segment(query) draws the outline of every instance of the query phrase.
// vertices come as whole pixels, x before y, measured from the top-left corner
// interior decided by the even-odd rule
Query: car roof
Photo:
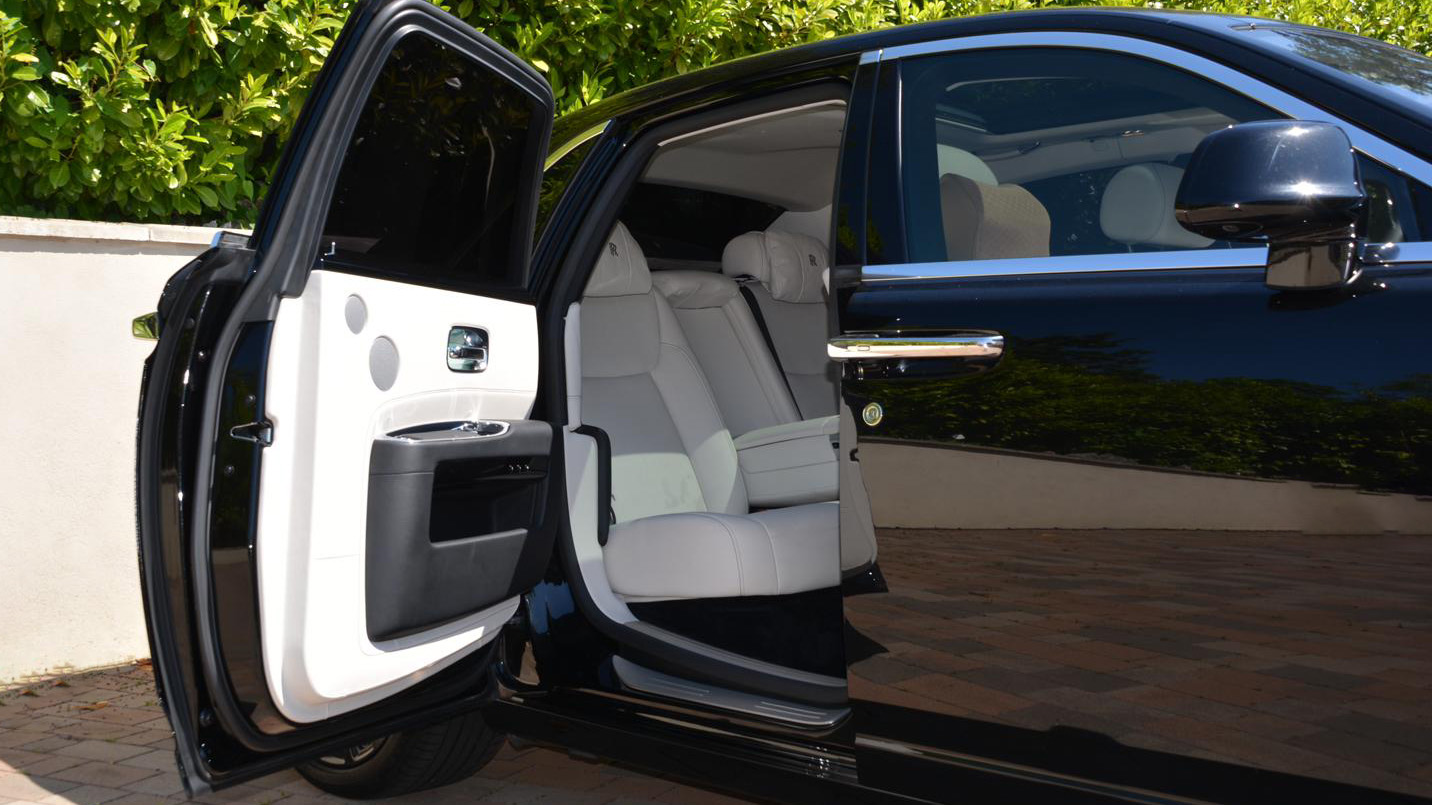
[[[1152,35],[1163,29],[1168,35],[1150,37],[1178,39],[1180,34],[1197,32],[1227,38],[1240,26],[1293,25],[1253,17],[1201,12],[1142,9],[1082,7],[1075,9],[1039,9],[969,16],[848,35],[748,56],[643,85],[623,92],[559,118],[552,142],[555,146],[605,120],[647,112],[735,84],[815,66],[857,59],[864,52],[913,43],[981,34],[1057,30]]]
[[[1327,29],[1248,16],[1172,10],[1079,7],[1039,9],[971,16],[854,34],[741,58],[634,88],[562,117],[553,128],[552,146],[558,150],[575,138],[611,120],[635,123],[639,129],[644,123],[783,85],[782,77],[853,64],[863,53],[902,45],[987,34],[1060,31],[1113,34],[1136,37],[1190,51],[1250,73],[1268,83],[1327,110],[1412,152],[1432,160],[1432,117],[1425,108],[1412,108],[1385,89],[1330,70],[1315,70],[1310,62],[1298,59],[1286,49],[1272,48],[1254,32],[1277,28],[1323,31]]]

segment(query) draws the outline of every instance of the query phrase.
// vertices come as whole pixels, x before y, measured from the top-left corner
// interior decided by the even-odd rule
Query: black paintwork
[[[1257,241],[1306,243],[1331,237],[1346,240],[1356,236],[1355,226],[1363,216],[1368,202],[1348,136],[1333,124],[1280,121],[1258,121],[1225,128],[1203,138],[1191,156],[1176,199],[1176,217],[1187,229],[1214,240]]]
[[[1350,290],[1291,295],[1266,289],[1260,271],[912,283],[859,289],[850,282],[869,257],[898,262],[903,247],[898,168],[887,149],[893,134],[880,120],[875,90],[888,105],[893,79],[854,65],[859,53],[911,42],[1012,31],[1065,30],[1126,34],[1181,47],[1243,70],[1347,118],[1415,153],[1426,154],[1432,123],[1405,104],[1332,75],[1313,75],[1298,58],[1249,34],[1246,20],[1208,15],[1080,9],[973,17],[837,39],[733,62],[624,93],[558,121],[555,144],[611,120],[568,183],[536,248],[529,290],[540,310],[541,389],[537,407],[555,426],[564,422],[561,313],[581,291],[582,270],[610,223],[616,184],[639,137],[657,125],[799,85],[841,78],[853,88],[837,189],[832,282],[846,331],[995,328],[1010,337],[1009,359],[997,369],[970,378],[851,382],[848,401],[886,400],[887,424],[877,436],[909,443],[945,439],[956,425],[967,444],[1014,450],[1049,450],[1075,461],[1089,448],[1159,468],[1237,475],[1313,477],[1370,488],[1427,493],[1432,460],[1424,443],[1385,423],[1426,416],[1425,378],[1402,376],[1428,353],[1417,322],[1432,288],[1432,269],[1380,269]],[[1247,786],[1277,785],[1277,799],[1300,795],[1305,782],[1161,754],[1114,754],[1097,735],[1009,729],[860,701],[854,719],[817,733],[706,712],[621,691],[608,663],[617,651],[660,665],[659,643],[595,623],[572,556],[559,552],[521,610],[539,681],[534,684],[498,665],[501,698],[486,711],[494,725],[520,735],[743,793],[789,801],[886,801],[895,788],[936,800],[1161,801],[1120,787],[1167,788],[1214,799],[1249,795]],[[253,253],[222,249],[189,266],[171,282],[160,312],[180,333],[163,339],[148,365],[141,411],[139,498],[145,598],[157,675],[189,784],[227,785],[292,763],[297,757],[440,717],[485,701],[490,658],[485,651],[394,700],[320,726],[299,729],[277,717],[258,666],[256,604],[240,573],[210,572],[206,565],[252,563],[252,527],[237,508],[251,495],[261,449],[224,443],[218,467],[234,466],[231,484],[216,483],[212,555],[188,552],[192,494],[204,450],[193,409],[207,382],[226,389],[234,421],[254,413],[244,388],[263,389],[253,371],[273,303],[246,301],[239,317],[259,324],[218,328],[248,272]],[[318,226],[336,160],[301,161],[294,154],[331,152],[349,120],[327,120],[313,110],[352,91],[354,67],[372,59],[372,50],[338,48],[325,67],[283,162],[252,242],[265,249],[264,290],[295,294],[315,256],[295,233]],[[990,400],[1042,382],[1051,372],[1112,383],[1137,396],[1068,396],[1086,421],[1046,421],[1016,407],[997,410],[1031,427],[1011,443],[1006,421],[971,416],[971,389]],[[1258,409],[1278,455],[1195,450],[1171,437],[1181,429],[1216,434],[1219,416],[1251,419],[1247,401],[1266,393],[1286,403]],[[1374,440],[1374,445],[1317,444],[1302,432],[1310,405]],[[939,758],[856,749],[856,733],[964,754]],[[193,598],[208,583],[224,605],[211,628],[191,621]],[[846,636],[851,662],[884,652],[880,635]],[[228,360],[227,372],[195,372],[201,340]],[[1167,438],[1116,440],[1142,416],[1158,435],[1176,414]],[[344,33],[349,42],[373,22],[374,5],[361,5]],[[888,590],[874,568],[859,591],[874,599]],[[1202,334],[1227,333],[1227,349],[1209,351]],[[566,508],[554,494],[549,517],[565,524]],[[1312,787],[1306,798],[1347,794],[1343,789]],[[562,465],[561,439],[556,439],[550,461]],[[1169,407],[1191,394],[1197,406]]]

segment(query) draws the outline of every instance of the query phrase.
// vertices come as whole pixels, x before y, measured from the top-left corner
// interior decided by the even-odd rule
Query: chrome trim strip
[[[1212,269],[1265,268],[1267,263],[1267,247],[1189,250],[1140,253],[1123,253],[937,262],[866,266],[862,270],[861,282],[884,282],[908,280],[970,278],[1028,275]]]
[[[828,357],[833,360],[879,360],[899,358],[958,358],[999,357],[1004,350],[1005,340],[1002,335],[985,332],[942,336],[859,334],[850,334],[830,339],[827,347]]]
[[[1417,263],[1432,263],[1432,242],[1419,242],[1370,244],[1364,248],[1362,256],[1364,268],[1385,265],[1393,265]]]
[[[867,51],[862,53],[858,62],[859,65],[865,65],[880,62],[885,51],[881,50]]]
[[[1069,32],[1023,32],[972,36],[917,43],[887,48],[877,53],[876,60],[882,61],[949,52],[1010,47],[1064,47],[1121,52],[1169,64],[1227,87],[1295,119],[1329,122],[1343,127],[1356,149],[1427,184],[1432,184],[1432,165],[1425,161],[1317,107],[1234,69],[1184,50],[1122,35]]]
[[[604,132],[612,121],[608,120],[597,124],[570,139],[557,148],[551,151],[544,162],[544,171],[550,168],[572,151],[589,140]]]

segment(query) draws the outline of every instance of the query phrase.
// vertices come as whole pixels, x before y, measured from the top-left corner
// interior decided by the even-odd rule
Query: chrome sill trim
[[[1267,262],[1267,247],[1245,248],[1066,256],[937,262],[867,266],[862,269],[862,283],[911,280],[970,278],[1032,275],[1216,269],[1263,268]]]
[[[672,676],[641,666],[616,655],[612,659],[613,669],[621,683],[628,689],[655,696],[698,704],[713,708],[771,720],[787,722],[808,728],[823,728],[832,726],[850,713],[849,708],[823,708],[782,701],[778,699],[725,689]]]
[[[978,35],[915,43],[870,52],[874,62],[959,51],[1015,47],[1064,47],[1121,52],[1172,65],[1238,92],[1294,119],[1330,122],[1343,128],[1356,149],[1381,162],[1426,184],[1432,184],[1432,165],[1364,130],[1292,95],[1237,70],[1184,50],[1124,35],[1054,31]]]

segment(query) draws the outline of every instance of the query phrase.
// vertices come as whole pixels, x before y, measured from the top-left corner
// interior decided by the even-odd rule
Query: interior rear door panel
[[[157,681],[175,734],[182,776],[191,793],[227,786],[363,740],[454,715],[486,700],[492,640],[546,566],[553,534],[546,479],[552,451],[550,426],[531,418],[538,380],[536,311],[527,279],[537,190],[551,122],[552,96],[541,75],[459,21],[422,0],[378,0],[357,5],[317,81],[288,145],[252,238],[226,237],[172,278],[159,305],[160,342],[147,364],[140,409],[138,491],[142,579]]]

